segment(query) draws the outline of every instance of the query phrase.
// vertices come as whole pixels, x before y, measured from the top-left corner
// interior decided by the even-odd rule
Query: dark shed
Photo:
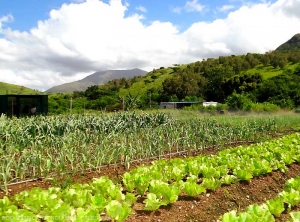
[[[6,116],[10,117],[14,116],[19,117],[37,115],[47,115],[48,111],[48,95],[20,95],[8,94],[6,95],[0,95],[0,115],[3,114],[8,115]]]

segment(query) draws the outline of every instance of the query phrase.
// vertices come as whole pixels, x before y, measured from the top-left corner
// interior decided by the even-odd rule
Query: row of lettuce
[[[117,221],[124,221],[128,216],[134,212],[134,205],[139,197],[144,199],[144,209],[154,211],[158,209],[162,206],[174,203],[180,195],[184,195],[195,196],[208,191],[212,191],[223,185],[235,183],[242,180],[251,180],[251,178],[277,170],[286,171],[288,165],[296,162],[300,162],[300,134],[296,133],[278,139],[252,145],[248,146],[241,146],[220,151],[217,155],[190,157],[182,159],[162,160],[153,161],[152,165],[138,167],[129,172],[124,173],[121,183],[114,183],[107,177],[102,177],[95,179],[89,184],[73,184],[68,189],[54,188],[50,188],[46,190],[35,188],[29,191],[24,191],[16,195],[9,199],[6,197],[0,200],[0,215],[1,221],[83,221],[99,221],[104,217],[109,217]],[[296,195],[294,201],[300,201]]]
[[[296,205],[300,203],[300,176],[295,178],[288,180],[284,187],[284,190],[278,194],[278,196],[273,199],[268,200],[261,205],[255,204],[249,206],[245,212],[238,212],[234,210],[224,214],[221,218],[223,222],[229,222],[250,221],[271,222],[275,222],[275,217],[279,217],[284,212],[289,212],[290,216],[290,221],[300,221],[300,211],[291,211]]]

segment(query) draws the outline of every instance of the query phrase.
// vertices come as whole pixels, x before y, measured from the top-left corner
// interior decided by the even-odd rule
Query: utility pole
[[[72,114],[72,98],[71,96],[70,103],[70,114]]]
[[[11,116],[13,119],[14,107],[13,100],[13,96],[11,97],[12,99],[12,116]]]
[[[122,107],[123,105],[123,112],[125,108],[125,103],[124,98],[123,96]]]
[[[152,104],[151,97],[151,90],[150,93],[150,110],[151,108],[151,102]]]

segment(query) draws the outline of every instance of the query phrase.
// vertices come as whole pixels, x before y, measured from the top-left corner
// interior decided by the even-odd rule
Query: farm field
[[[129,207],[126,221],[218,221],[221,215],[232,210],[244,211],[249,204],[260,204],[269,199],[276,197],[289,179],[300,175],[299,154],[300,135],[296,133],[300,128],[300,115],[294,114],[250,115],[201,115],[183,114],[178,119],[178,113],[131,113],[118,113],[107,115],[35,117],[24,119],[8,119],[1,116],[0,123],[1,140],[0,157],[0,180],[1,184],[0,199],[6,196],[19,208],[18,212],[34,212],[33,216],[27,216],[25,221],[39,221],[37,216],[51,222],[55,215],[45,216],[46,209],[35,212],[30,203],[23,203],[27,198],[34,199],[34,192],[44,193],[36,188],[30,193],[33,187],[46,188],[46,192],[54,192],[57,199],[65,201],[72,210],[73,218],[57,220],[54,221],[84,221],[82,215],[89,215],[95,221],[110,221],[114,216],[116,221],[122,221],[119,215],[113,211],[123,212]],[[93,214],[95,210],[88,201],[96,195],[94,188],[98,183],[104,186],[117,187],[119,191],[113,195],[109,194],[106,199],[111,200],[98,214],[99,219]],[[65,195],[71,190],[85,193],[90,199],[73,206]],[[285,221],[290,217],[287,211],[275,219],[279,221]],[[292,207],[294,211],[299,211],[299,203]],[[169,190],[170,194],[163,194],[160,190]],[[154,169],[161,173],[150,174]],[[92,194],[86,194],[92,190]],[[81,195],[76,198],[82,199]],[[10,219],[14,216],[9,214]]]

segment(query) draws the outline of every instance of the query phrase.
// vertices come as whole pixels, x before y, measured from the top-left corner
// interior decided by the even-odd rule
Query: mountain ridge
[[[285,51],[300,50],[300,33],[295,34],[291,39],[290,39],[284,43],[282,44],[278,47],[277,47],[275,51],[283,52]]]
[[[144,75],[148,72],[137,68],[133,68],[135,69],[121,70],[113,70],[99,71],[92,74],[80,80],[67,83],[52,87],[44,92],[66,92],[81,91],[85,91],[89,86],[96,85],[100,85],[117,78],[130,78],[136,76],[142,76]]]

